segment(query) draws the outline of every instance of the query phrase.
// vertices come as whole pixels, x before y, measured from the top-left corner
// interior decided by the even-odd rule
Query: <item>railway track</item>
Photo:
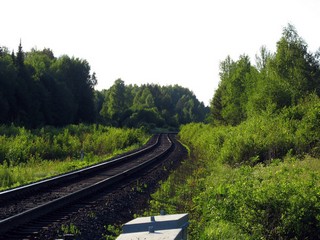
[[[66,174],[11,190],[0,192],[0,239],[4,239],[11,234],[13,230],[22,225],[28,224],[32,227],[32,222],[41,221],[42,217],[50,213],[51,214],[58,210],[76,203],[77,201],[82,200],[125,179],[159,162],[172,151],[174,145],[168,134],[162,134],[155,137],[154,143],[140,150],[124,156],[81,170]]]

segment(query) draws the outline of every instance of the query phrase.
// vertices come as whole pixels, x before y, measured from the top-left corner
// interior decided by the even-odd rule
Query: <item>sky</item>
[[[273,53],[276,49],[276,43],[281,37],[283,29],[289,23],[295,26],[299,35],[305,40],[309,47],[309,51],[314,52],[320,48],[320,34],[319,30],[320,18],[320,0],[314,0],[129,0],[0,0],[0,20],[1,24],[0,37],[0,46],[5,46],[16,52],[21,38],[23,51],[29,51],[33,48],[40,50],[44,48],[50,48],[57,58],[64,54],[87,60],[91,67],[91,71],[96,73],[98,81],[97,90],[108,89],[119,77],[127,84],[143,84],[150,83],[164,85],[172,85],[176,84],[190,89],[205,106],[209,104],[219,83],[219,65],[229,54],[233,60],[237,60],[241,54],[246,54],[251,58],[251,63],[255,65],[255,56],[263,45]]]

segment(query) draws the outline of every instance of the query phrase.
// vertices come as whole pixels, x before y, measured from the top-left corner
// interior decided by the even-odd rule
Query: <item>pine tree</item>
[[[16,64],[18,71],[18,76],[22,78],[23,79],[27,78],[26,77],[26,74],[24,62],[24,53],[22,49],[21,38],[20,40],[20,44],[19,42],[18,50],[15,63],[16,63]]]

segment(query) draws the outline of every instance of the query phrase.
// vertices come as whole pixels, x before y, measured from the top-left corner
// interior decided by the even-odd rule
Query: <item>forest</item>
[[[61,172],[90,164],[96,155],[101,157],[127,147],[141,146],[149,136],[145,131],[156,128],[180,129],[178,136],[180,140],[189,150],[190,158],[185,160],[177,170],[170,175],[167,181],[161,182],[159,190],[152,195],[150,206],[145,215],[158,214],[162,208],[169,213],[188,212],[190,216],[189,237],[193,239],[320,239],[320,49],[313,53],[308,50],[308,46],[292,24],[288,24],[283,30],[282,35],[277,43],[275,53],[262,46],[253,63],[245,53],[235,60],[228,56],[220,63],[220,83],[214,94],[209,108],[199,101],[191,91],[179,86],[161,86],[152,84],[140,85],[126,85],[123,80],[117,79],[109,89],[100,91],[93,90],[98,80],[94,73],[90,74],[90,67],[87,61],[67,56],[55,57],[51,49],[35,50],[23,53],[21,43],[16,54],[3,47],[0,48],[0,124],[0,162],[1,189],[6,189],[35,179],[45,173],[37,173],[34,169],[44,163],[55,166],[59,163],[68,164]],[[26,168],[33,169],[24,176],[34,175],[29,180],[21,179],[21,174]],[[87,154],[80,162],[79,152],[84,149]],[[57,173],[56,168],[48,172]]]
[[[11,52],[5,47],[0,47],[0,124],[23,126],[30,128],[36,128],[50,125],[60,127],[70,124],[89,123],[95,123],[118,127],[144,127],[148,129],[159,128],[168,128],[177,129],[181,124],[204,121],[210,109],[204,106],[190,90],[177,85],[171,86],[161,86],[153,84],[139,85],[125,85],[123,80],[117,79],[109,89],[100,91],[94,89],[97,83],[96,73],[91,73],[91,68],[88,61],[66,55],[55,57],[53,51],[48,48],[41,50],[33,49],[29,52],[24,52],[20,41],[17,53]]]
[[[254,66],[247,55],[242,55],[236,61],[228,57],[220,64],[220,83],[211,102],[210,124],[193,123],[182,126],[179,135],[181,141],[189,147],[191,158],[183,163],[182,167],[173,174],[169,178],[153,196],[147,215],[154,214],[161,209],[166,209],[169,213],[182,212],[190,212],[190,229],[189,234],[192,239],[320,239],[320,97],[320,49],[315,53],[309,52],[307,43],[298,35],[294,25],[288,24],[276,46],[276,52],[272,53],[262,46]]]

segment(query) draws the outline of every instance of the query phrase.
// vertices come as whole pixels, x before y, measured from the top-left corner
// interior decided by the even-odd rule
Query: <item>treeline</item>
[[[217,125],[221,124],[228,125],[226,124],[236,125],[245,120],[253,116],[258,115],[264,112],[277,113],[282,109],[287,107],[296,105],[304,99],[308,95],[313,93],[320,96],[320,51],[313,53],[308,52],[308,46],[302,38],[297,33],[296,29],[292,25],[288,25],[284,30],[281,38],[277,43],[277,48],[275,53],[269,52],[266,47],[262,47],[259,55],[256,56],[256,66],[252,65],[248,56],[244,55],[240,56],[239,60],[235,61],[228,57],[220,64],[220,83],[218,88],[215,93],[211,103],[212,121]]]
[[[139,127],[143,126],[149,128],[161,127],[170,128],[177,128],[182,124],[193,122],[199,122],[204,121],[209,112],[209,108],[204,106],[189,89],[177,85],[171,86],[162,86],[151,84],[143,85],[139,86],[135,85],[125,85],[124,81],[118,78],[110,89],[101,92],[97,92],[98,103],[99,115],[99,121],[105,124],[110,124],[114,126],[121,127],[125,126],[130,127]]]
[[[50,125],[61,126],[72,123],[89,122],[94,122],[94,87],[96,83],[95,75],[90,75],[90,67],[87,61],[76,58],[71,58],[66,55],[56,58],[50,49],[46,49],[39,51],[34,49],[30,52],[24,53],[20,42],[18,51],[15,55],[14,51],[10,54],[6,48],[2,47],[0,53],[0,123],[5,124],[16,124],[34,128],[43,125]]]
[[[176,85],[174,86],[162,87],[158,85],[126,86],[122,80],[116,80],[114,84],[109,90],[95,91],[94,87],[97,83],[96,73],[90,74],[90,64],[85,60],[65,55],[57,58],[50,49],[37,50],[33,49],[29,52],[24,52],[20,43],[17,53],[11,52],[5,47],[0,47],[0,123],[20,125],[32,128],[40,127],[45,125],[64,126],[68,124],[89,123],[101,123],[113,126],[127,126],[134,127],[138,126],[157,127],[172,127],[176,128],[181,124],[193,121],[203,121],[209,110],[198,101],[194,94],[189,90]]]

